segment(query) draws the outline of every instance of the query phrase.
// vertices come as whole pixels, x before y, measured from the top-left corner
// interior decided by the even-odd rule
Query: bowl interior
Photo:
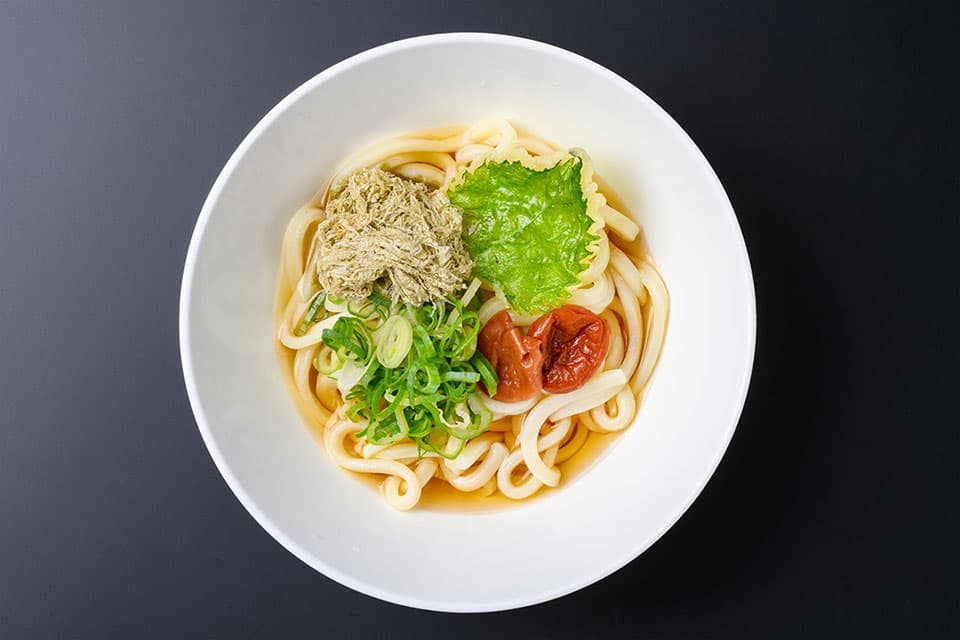
[[[711,168],[683,131],[652,101],[619,77],[577,56],[539,43],[491,35],[444,35],[393,43],[349,59],[305,83],[265,117],[228,162],[205,204],[188,255],[181,302],[181,345],[187,386],[200,429],[218,467],[243,504],[270,533],[302,560],[334,579],[376,597],[421,608],[460,611],[512,608],[558,596],[590,583],[628,562],[664,533],[695,498],[719,461],[739,417],[751,370],[755,335],[753,286],[743,240],[727,198]],[[324,184],[341,161],[361,146],[390,135],[421,128],[474,121],[492,115],[504,116],[563,146],[581,146],[590,153],[601,176],[610,183],[644,227],[650,251],[669,288],[673,307],[661,362],[636,422],[587,473],[540,498],[503,511],[464,513],[424,510],[396,514],[367,487],[336,468],[300,419],[286,388],[273,347],[272,318],[281,237],[289,217]]]

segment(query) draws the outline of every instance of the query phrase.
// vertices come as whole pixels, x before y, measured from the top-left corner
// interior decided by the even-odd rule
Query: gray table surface
[[[520,637],[958,637],[958,585],[956,362],[958,176],[957,20],[934,2],[882,6],[816,2],[290,2],[0,2],[0,638],[87,637]],[[593,58],[638,85],[673,114],[705,152],[726,185],[744,230],[757,278],[759,341],[754,381],[739,430],[715,477],[687,515],[653,548],[615,575],[573,596],[517,612],[475,616],[440,615],[405,609],[353,593],[307,568],[265,534],[230,493],[203,447],[185,396],[177,344],[178,287],[189,235],[208,189],[233,148],[272,105],[307,78],[348,55],[402,36],[449,30],[495,30],[542,39]]]

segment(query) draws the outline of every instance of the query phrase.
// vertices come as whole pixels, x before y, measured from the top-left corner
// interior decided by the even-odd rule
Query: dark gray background
[[[401,2],[0,2],[0,637],[335,637],[353,636],[546,637],[958,637],[958,536],[957,304],[958,176],[957,21],[933,4],[905,3],[898,7],[810,2]],[[301,564],[261,530],[230,493],[203,447],[184,392],[177,345],[178,287],[188,239],[203,199],[227,156],[268,109],[301,82],[345,56],[394,38],[445,30],[492,30],[535,37],[582,53],[628,78],[665,107],[700,145],[725,184],[743,227],[758,284],[759,342],[752,389],[737,434],[715,477],[687,515],[647,553],[607,580],[559,601],[515,612],[477,616],[429,614],[382,603],[343,588]]]

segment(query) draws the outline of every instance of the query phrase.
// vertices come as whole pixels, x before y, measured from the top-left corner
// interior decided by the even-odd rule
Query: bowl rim
[[[555,599],[579,590],[607,577],[638,557],[663,536],[688,510],[712,477],[727,449],[741,417],[754,367],[757,330],[756,298],[752,270],[742,231],[728,196],[713,168],[689,135],[661,106],[631,82],[596,62],[560,47],[531,39],[503,34],[479,32],[451,32],[417,36],[389,42],[355,54],[327,68],[303,82],[267,112],[243,139],[220,171],[205,200],[192,233],[184,264],[179,303],[179,345],[183,375],[191,408],[203,441],[220,474],[241,504],[261,527],[282,546],[304,563],[325,576],[355,591],[389,602],[419,609],[446,612],[493,612],[526,607]],[[510,597],[494,602],[452,602],[412,596],[376,586],[332,567],[297,544],[264,513],[243,489],[212,434],[198,390],[194,371],[189,321],[191,313],[191,295],[198,252],[214,206],[239,162],[268,126],[303,96],[319,85],[367,61],[405,50],[439,43],[476,43],[504,45],[532,50],[562,59],[603,77],[643,101],[668,128],[672,128],[683,145],[704,165],[739,241],[738,245],[746,268],[744,272],[747,298],[745,313],[749,333],[747,365],[741,380],[735,411],[731,414],[722,443],[697,487],[671,518],[653,535],[624,550],[614,563],[591,572],[582,579],[530,597]]]

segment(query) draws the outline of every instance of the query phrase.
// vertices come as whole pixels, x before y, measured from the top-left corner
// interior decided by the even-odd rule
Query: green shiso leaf
[[[583,261],[592,254],[588,246],[599,238],[589,232],[593,220],[588,214],[581,181],[582,160],[572,156],[545,170],[530,169],[519,161],[488,161],[463,175],[447,192],[450,202],[462,209],[465,246],[475,263],[475,274],[491,283],[502,292],[512,309],[526,313],[556,308],[570,295],[568,288],[579,283],[579,275],[587,268]]]

